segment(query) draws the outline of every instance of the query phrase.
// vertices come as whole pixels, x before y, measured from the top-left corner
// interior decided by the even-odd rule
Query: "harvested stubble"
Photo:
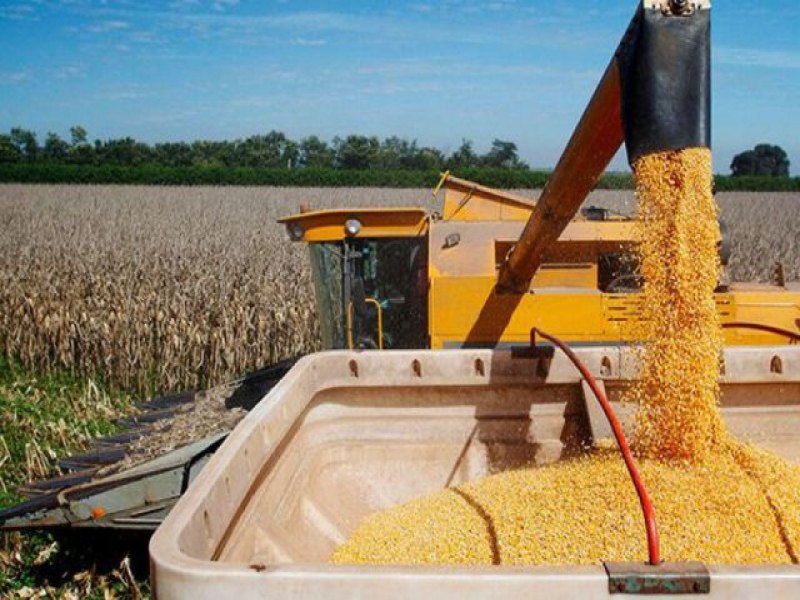
[[[126,450],[126,456],[124,460],[111,466],[107,472],[116,472],[141,463],[193,442],[197,442],[218,434],[231,431],[247,412],[241,407],[226,407],[226,401],[236,390],[236,384],[225,384],[195,394],[193,401],[177,408],[173,417],[156,422],[148,434],[131,443]]]
[[[719,391],[717,381],[722,340],[713,295],[718,276],[716,209],[711,192],[711,158],[708,149],[691,149],[645,156],[634,165],[639,206],[647,234],[640,247],[640,265],[645,279],[643,333],[650,342],[644,348],[639,382],[630,394],[638,402],[636,446],[643,478],[656,508],[664,561],[697,560],[712,564],[796,563],[800,539],[800,469],[767,452],[739,443],[726,432],[718,406]],[[501,564],[506,565],[595,564],[605,561],[643,560],[647,555],[639,502],[618,453],[598,449],[578,458],[548,466],[506,472],[406,503],[368,518],[330,558],[337,564]]]

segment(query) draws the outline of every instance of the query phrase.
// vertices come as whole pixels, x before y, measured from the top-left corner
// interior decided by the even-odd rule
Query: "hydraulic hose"
[[[537,334],[559,348],[570,360],[579,371],[588,384],[600,404],[605,415],[610,425],[639,499],[645,523],[649,562],[653,566],[661,564],[659,538],[654,510],[648,494],[644,486],[621,426],[605,394],[587,368],[569,346],[556,337],[534,327],[531,331],[531,340],[534,347]]]

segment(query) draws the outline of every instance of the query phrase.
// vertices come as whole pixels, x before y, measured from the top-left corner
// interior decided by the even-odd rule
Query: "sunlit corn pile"
[[[622,461],[615,451],[597,451],[591,455],[546,467],[509,471],[409,502],[365,519],[350,540],[336,550],[330,561],[340,564],[417,564],[518,565],[597,564],[603,561],[645,560],[647,556],[643,522],[638,500]],[[698,560],[713,564],[791,563],[781,531],[759,483],[746,475],[729,454],[707,463],[676,468],[650,458],[639,463],[655,505],[664,560]],[[795,506],[791,526],[785,525],[791,540],[797,545],[800,540],[796,506],[800,503],[800,474],[797,469],[788,472],[777,495],[779,503]],[[769,459],[758,462],[758,468],[770,471]]]
[[[713,294],[718,278],[716,206],[711,192],[711,155],[705,148],[643,156],[634,166],[640,215],[644,222],[639,264],[645,281],[642,338],[650,340],[643,350],[640,380],[629,395],[640,404],[636,424],[636,447],[642,474],[656,510],[664,561],[697,560],[712,564],[797,563],[795,548],[800,548],[800,469],[770,454],[733,441],[726,432],[718,406],[719,391],[717,381],[722,340]],[[336,564],[497,564],[510,565],[597,564],[603,561],[641,561],[647,558],[643,520],[638,499],[618,452],[596,450],[584,456],[550,466],[506,472],[420,498],[369,517],[330,558]]]

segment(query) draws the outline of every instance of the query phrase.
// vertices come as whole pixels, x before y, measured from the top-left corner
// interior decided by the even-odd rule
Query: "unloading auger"
[[[647,0],[640,5],[562,155],[518,241],[502,264],[499,279],[499,288],[519,293],[526,292],[534,275],[542,265],[548,252],[560,237],[624,142],[630,164],[642,156],[664,151],[711,146],[710,2],[682,0]]]

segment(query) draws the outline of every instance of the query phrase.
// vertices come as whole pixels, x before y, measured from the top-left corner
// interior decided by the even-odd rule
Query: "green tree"
[[[406,167],[417,151],[416,142],[410,142],[406,139],[400,138],[396,136],[392,136],[383,141],[372,161],[371,167],[391,170]]]
[[[409,160],[403,164],[404,168],[419,170],[441,170],[444,165],[445,158],[442,152],[436,148],[428,147],[422,147],[415,151],[413,155],[409,157]]]
[[[299,158],[301,166],[317,168],[333,168],[335,160],[335,152],[325,141],[321,140],[318,136],[312,135],[301,140],[299,148]]]
[[[333,141],[333,145],[335,152],[335,166],[346,169],[368,169],[374,165],[380,151],[380,143],[377,137],[369,137],[358,135],[350,135],[343,139],[337,136]]]
[[[22,160],[22,155],[17,147],[13,142],[11,136],[7,134],[0,134],[0,163],[18,162]]]
[[[116,139],[111,139],[104,142],[97,140],[95,143],[95,154],[99,163],[123,166],[136,166],[151,162],[151,148],[146,144],[137,141],[130,137]]]
[[[292,140],[287,139],[283,145],[281,156],[282,164],[281,166],[288,168],[294,168],[300,166],[300,151],[299,144]]]
[[[463,139],[461,145],[446,159],[446,167],[452,170],[478,167],[480,163],[480,159],[474,151],[471,140]]]
[[[282,133],[274,130],[265,135],[255,135],[235,143],[235,154],[236,166],[243,166],[263,168],[276,168],[286,166],[284,162],[284,153],[288,138]]]
[[[191,151],[193,159],[193,164],[204,166],[235,166],[236,162],[236,150],[235,143],[228,141],[219,141],[197,140],[191,143]]]
[[[152,150],[153,160],[160,165],[169,166],[191,166],[194,162],[194,157],[191,144],[183,142],[178,142],[174,143],[163,143],[155,144]]]
[[[733,158],[730,168],[734,176],[758,176],[789,177],[790,162],[786,153],[780,146],[765,144],[760,144],[755,146],[753,150],[748,150],[737,155]]]
[[[79,125],[76,125],[70,128],[71,144],[73,147],[87,144],[87,132],[85,128]]]
[[[15,146],[22,157],[28,161],[35,161],[38,157],[40,148],[36,139],[36,135],[31,131],[17,127],[11,129],[10,134],[11,143]]]
[[[53,161],[62,162],[66,159],[70,148],[69,144],[58,135],[52,132],[48,132],[42,151],[42,153],[46,159]]]
[[[88,142],[88,135],[86,129],[79,125],[70,128],[70,134],[71,144],[67,153],[67,160],[72,163],[79,164],[88,164],[93,162],[94,158],[94,149]]]
[[[519,160],[516,143],[495,138],[488,153],[481,158],[482,166],[497,168],[526,168],[525,163]]]

